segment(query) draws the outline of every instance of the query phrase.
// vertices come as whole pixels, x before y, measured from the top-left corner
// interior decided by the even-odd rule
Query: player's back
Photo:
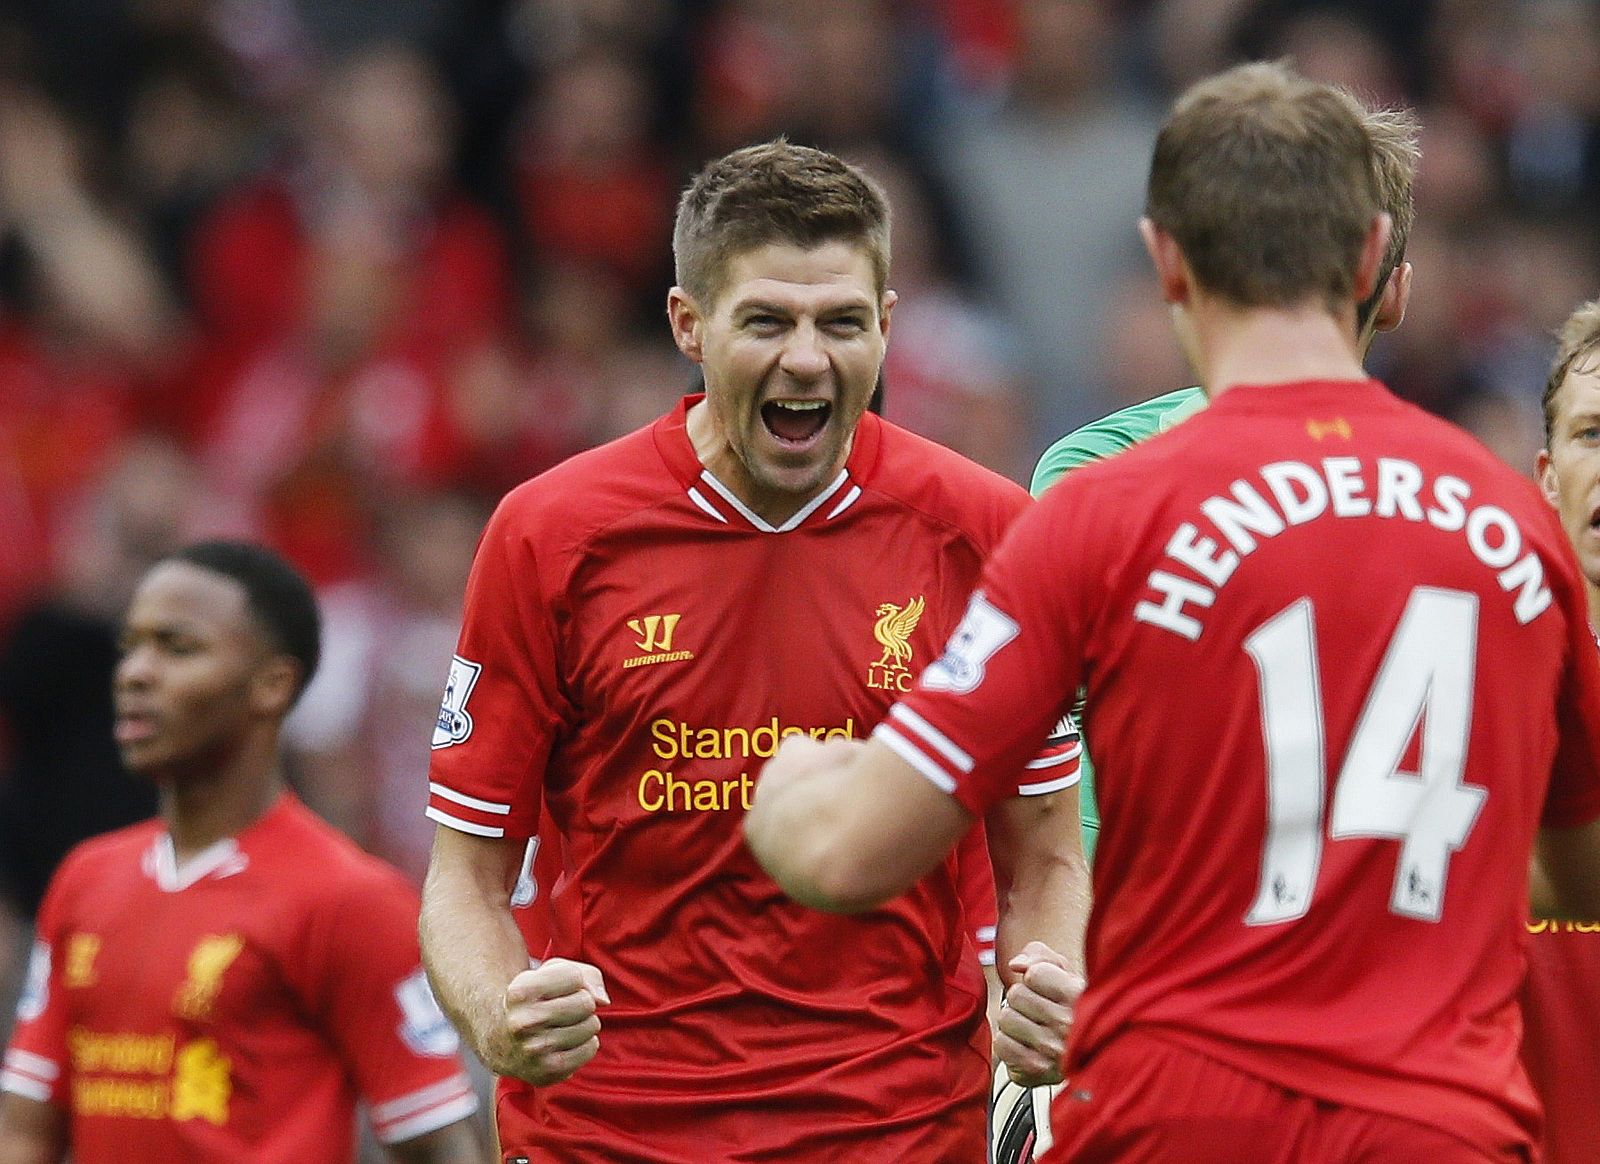
[[[1536,1117],[1516,1056],[1527,857],[1558,746],[1558,709],[1584,629],[1577,578],[1559,529],[1534,489],[1462,433],[1398,401],[1373,382],[1235,388],[1182,426],[1104,465],[1083,469],[1045,499],[1059,537],[1085,549],[1089,572],[1106,585],[1085,624],[1085,675],[1106,822],[1095,866],[1096,909],[1089,933],[1090,992],[1080,1009],[1072,1055],[1080,1063],[1121,1027],[1135,1023],[1313,1096],[1509,1137]],[[1555,788],[1547,824],[1589,810],[1591,791]]]

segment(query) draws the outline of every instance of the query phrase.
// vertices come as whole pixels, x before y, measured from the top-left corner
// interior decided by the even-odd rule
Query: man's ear
[[[702,363],[704,359],[703,341],[703,320],[698,306],[683,288],[674,285],[668,293],[667,312],[674,341],[681,352],[694,363]]]
[[[1187,304],[1190,297],[1192,278],[1185,260],[1174,238],[1147,216],[1139,220],[1139,231],[1155,268],[1164,301],[1176,305]]]
[[[1394,330],[1403,321],[1411,291],[1413,268],[1410,262],[1402,262],[1391,274],[1374,312],[1373,325],[1375,331],[1386,332]]]
[[[898,293],[891,289],[886,289],[883,294],[880,306],[879,328],[883,338],[886,342],[889,336],[891,315],[894,307],[898,300]]]
[[[1535,475],[1541,490],[1549,504],[1555,508],[1558,504],[1558,484],[1548,448],[1542,448],[1536,456]]]
[[[250,699],[253,710],[265,718],[283,718],[293,706],[300,685],[301,667],[295,659],[286,655],[272,655],[257,668],[250,681]]]

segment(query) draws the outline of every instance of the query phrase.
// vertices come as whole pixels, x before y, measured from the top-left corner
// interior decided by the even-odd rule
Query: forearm
[[[1087,867],[1080,853],[1075,861],[1066,859],[1031,863],[999,900],[999,918],[996,934],[996,964],[1003,978],[1009,978],[1008,963],[1031,941],[1041,942],[1063,955],[1070,969],[1084,973],[1084,937],[1090,905]]]
[[[447,1126],[389,1147],[390,1156],[399,1164],[484,1164],[489,1158],[482,1139],[471,1120],[462,1120]]]
[[[850,914],[875,908],[913,885],[945,858],[973,820],[962,807],[878,742],[831,741],[823,745],[803,738],[791,738],[764,768],[745,827],[747,839],[758,860],[791,897],[816,909]]]
[[[837,781],[831,773],[818,773],[803,782],[797,781],[758,795],[755,809],[745,819],[747,842],[765,869],[792,899],[816,909],[834,912],[848,912],[848,902],[841,900],[840,887],[829,882],[828,873],[838,871],[838,863],[831,858],[830,847],[837,837],[835,803],[829,794]]]
[[[1076,788],[1047,796],[1012,800],[997,808],[989,820],[990,844],[997,886],[998,922],[996,936],[996,965],[1004,982],[1012,979],[1009,963],[1030,941],[1042,942],[1061,955],[1069,968],[1080,974],[1084,971],[1084,937],[1091,901],[1089,869],[1083,852]]]
[[[1568,829],[1542,829],[1538,835],[1530,874],[1531,908],[1539,916],[1585,920],[1600,920],[1600,819],[1587,825]]]
[[[0,1097],[0,1164],[58,1164],[66,1158],[67,1143],[65,1113],[54,1106],[10,1093],[2,1093]]]
[[[505,991],[508,983],[531,963],[525,943],[511,914],[505,879],[505,843],[470,837],[441,826],[436,836],[434,851],[423,891],[420,930],[423,959],[439,1003],[483,1062],[494,1071],[504,1064],[508,1049],[505,1028]]]

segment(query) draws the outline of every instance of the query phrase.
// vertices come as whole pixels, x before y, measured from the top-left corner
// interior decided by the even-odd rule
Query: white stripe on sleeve
[[[902,759],[942,791],[948,793],[954,793],[956,785],[954,779],[914,743],[902,735],[888,722],[882,722],[873,730],[872,736],[881,740]]]
[[[891,708],[890,715],[916,733],[919,737],[963,773],[971,772],[975,763],[972,757],[920,715],[903,704],[897,703]]]
[[[485,837],[498,838],[505,836],[505,828],[487,826],[457,818],[431,805],[425,808],[424,815],[429,818],[448,827],[471,834]]]

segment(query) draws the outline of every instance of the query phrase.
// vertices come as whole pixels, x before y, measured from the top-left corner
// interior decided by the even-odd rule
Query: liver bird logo
[[[924,597],[918,595],[902,606],[884,602],[877,609],[878,617],[873,629],[874,636],[884,650],[878,664],[883,667],[904,668],[913,654],[909,641],[923,613],[925,605]]]

